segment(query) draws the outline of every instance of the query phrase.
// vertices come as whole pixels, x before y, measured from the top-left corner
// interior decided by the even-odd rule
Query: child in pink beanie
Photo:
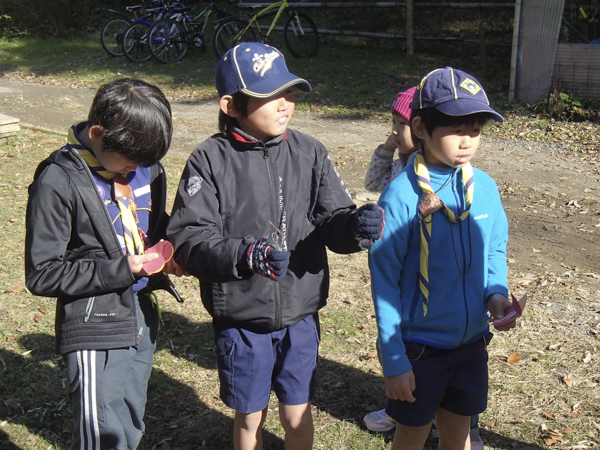
[[[392,131],[384,144],[377,147],[373,154],[365,176],[365,188],[370,191],[381,192],[389,183],[393,179],[402,171],[406,164],[410,155],[416,150],[411,138],[410,127],[410,117],[411,111],[409,106],[412,100],[416,87],[412,87],[407,90],[399,92],[396,96],[391,106],[392,118]],[[397,148],[399,156],[394,162],[393,158]]]

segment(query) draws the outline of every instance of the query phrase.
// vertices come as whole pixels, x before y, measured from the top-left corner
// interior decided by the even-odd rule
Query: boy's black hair
[[[460,116],[452,116],[442,113],[434,107],[412,110],[410,119],[411,129],[411,136],[414,146],[423,152],[423,140],[415,135],[412,123],[415,117],[420,117],[427,133],[431,136],[436,128],[440,127],[462,125],[472,125],[476,123],[483,127],[492,119],[491,114],[484,112]]]
[[[237,92],[232,95],[233,105],[237,112],[243,117],[247,117],[248,113],[248,104],[250,97],[246,95],[241,92]],[[218,120],[219,131],[224,134],[227,134],[229,127],[229,122],[232,118],[220,110],[219,115],[219,122]]]
[[[88,126],[98,125],[103,127],[103,151],[115,153],[121,156],[128,161],[147,167],[157,163],[167,152],[170,145],[173,131],[171,110],[169,102],[159,88],[143,81],[129,78],[123,78],[105,84],[99,88],[92,103],[88,117]]]

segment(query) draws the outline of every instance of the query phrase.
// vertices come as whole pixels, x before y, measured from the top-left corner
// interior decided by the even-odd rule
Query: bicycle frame
[[[264,35],[268,37],[275,27],[280,17],[283,12],[289,5],[287,0],[282,0],[280,1],[268,6],[254,14],[249,17],[249,23],[246,29],[255,24],[256,27],[259,33]],[[258,22],[258,19],[267,15],[274,13],[275,8],[277,10],[269,28],[266,33],[262,33],[260,25]]]

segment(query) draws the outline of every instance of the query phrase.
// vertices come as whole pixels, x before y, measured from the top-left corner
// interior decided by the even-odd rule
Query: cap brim
[[[436,109],[445,114],[451,116],[462,116],[479,113],[489,113],[493,120],[500,123],[504,122],[503,116],[489,106],[480,101],[466,98],[461,98],[457,99],[453,99],[450,101],[439,104],[435,106]]]
[[[305,80],[290,73],[280,73],[275,76],[263,80],[250,86],[241,89],[241,92],[251,97],[258,98],[269,98],[277,95],[283,91],[293,86],[296,86],[304,92],[311,92],[311,85]]]

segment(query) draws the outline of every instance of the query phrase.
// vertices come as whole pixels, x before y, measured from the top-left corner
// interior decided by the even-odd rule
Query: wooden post
[[[509,86],[509,90],[508,97],[509,101],[513,101],[519,98],[519,94],[517,92],[517,79],[518,75],[517,72],[519,53],[520,30],[521,8],[521,0],[515,0],[515,15],[514,17],[512,45],[511,62]]]
[[[487,59],[486,55],[485,36],[485,27],[482,15],[479,9],[479,29],[481,53],[481,58],[483,78],[486,79],[488,75],[487,70]]]
[[[406,0],[406,24],[407,46],[407,55],[414,55],[414,0]]]

